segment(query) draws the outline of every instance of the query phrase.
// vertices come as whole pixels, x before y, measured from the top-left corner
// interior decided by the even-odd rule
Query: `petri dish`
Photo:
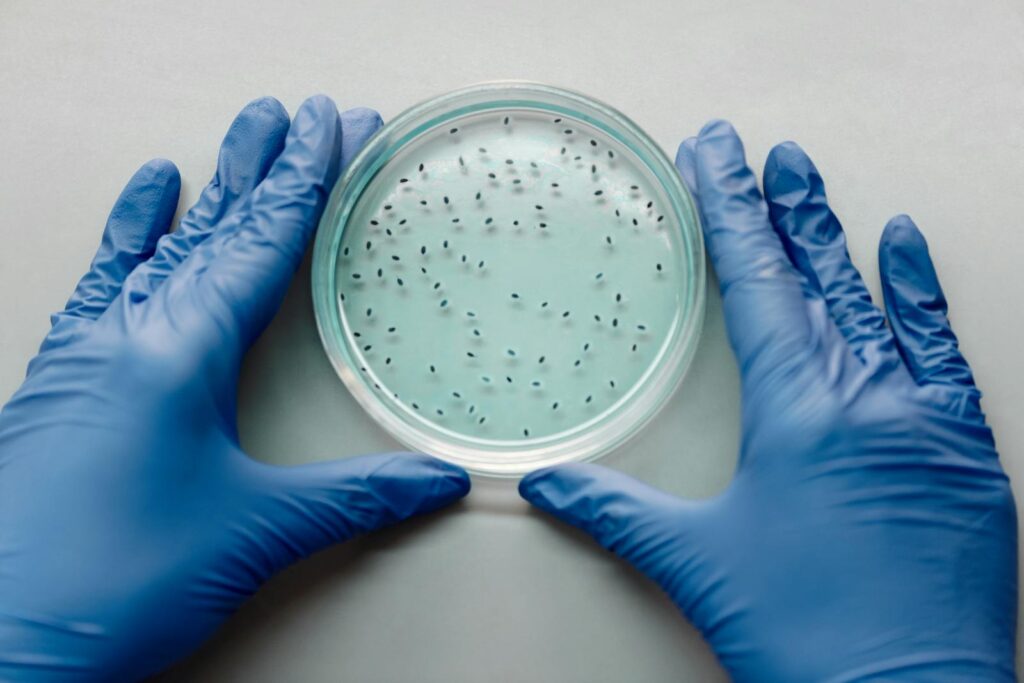
[[[319,228],[313,263],[314,308],[322,342],[334,367],[357,401],[379,424],[407,447],[444,458],[481,475],[517,476],[542,466],[594,458],[622,444],[649,421],[681,383],[698,341],[704,315],[705,269],[701,232],[693,201],[667,157],[637,125],[609,106],[573,91],[527,82],[493,82],[455,91],[414,106],[383,127],[365,146],[333,190]]]

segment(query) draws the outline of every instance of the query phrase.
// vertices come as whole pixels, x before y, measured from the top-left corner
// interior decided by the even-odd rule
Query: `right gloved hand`
[[[728,671],[737,681],[1013,681],[1017,605],[1017,529],[1013,498],[980,406],[980,395],[946,316],[946,303],[922,235],[907,216],[895,217],[884,230],[879,256],[889,327],[848,256],[841,226],[827,204],[820,175],[800,148],[789,142],[773,149],[764,172],[765,199],[745,161],[741,142],[729,124],[715,121],[681,147],[676,163],[701,203],[708,249],[719,278],[728,332],[742,375],[743,434],[736,478],[722,495],[704,502],[683,501],[597,465],[564,465],[536,472],[523,479],[519,490],[528,501],[587,532],[659,583],[704,635]]]

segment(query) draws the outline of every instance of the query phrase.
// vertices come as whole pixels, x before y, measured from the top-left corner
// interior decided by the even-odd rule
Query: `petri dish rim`
[[[320,223],[313,254],[312,285],[315,315],[320,338],[334,369],[362,408],[403,445],[453,461],[476,474],[513,478],[540,467],[572,461],[591,460],[618,447],[641,430],[653,418],[681,384],[698,344],[703,324],[706,281],[703,241],[696,206],[677,171],[661,149],[628,117],[608,105],[569,89],[525,81],[492,81],[449,92],[411,107],[386,124],[370,139],[333,188]],[[410,141],[450,120],[486,111],[524,109],[572,117],[596,127],[635,154],[664,190],[683,234],[679,236],[687,272],[682,304],[655,358],[628,392],[602,413],[563,432],[544,437],[509,440],[491,440],[472,437],[442,427],[421,417],[403,404],[385,400],[373,386],[372,371],[359,372],[360,363],[345,342],[350,333],[336,300],[337,261],[347,219],[362,193],[380,169]]]

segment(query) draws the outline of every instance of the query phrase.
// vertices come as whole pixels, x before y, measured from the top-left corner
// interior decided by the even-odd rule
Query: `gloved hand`
[[[463,470],[423,456],[381,455],[285,469],[251,461],[240,449],[236,424],[236,390],[242,356],[271,319],[304,252],[338,172],[381,123],[376,112],[355,109],[340,116],[328,97],[305,101],[292,122],[276,99],[255,100],[240,113],[225,138],[214,178],[174,233],[165,235],[179,198],[179,176],[170,161],[152,160],[135,174],[114,206],[96,258],[30,364],[26,380],[0,414],[0,679],[130,680],[155,672],[192,650],[268,578],[283,567],[330,544],[451,502],[467,493],[470,484]]]
[[[900,215],[887,225],[880,244],[880,267],[889,327],[850,260],[840,224],[826,202],[822,179],[808,157],[793,143],[780,144],[769,156],[764,173],[764,199],[745,160],[741,141],[726,122],[713,122],[681,146],[676,164],[700,201],[708,249],[719,278],[730,341],[741,369],[743,423],[738,469],[728,490],[706,502],[680,500],[613,471],[593,465],[567,465],[537,472],[522,480],[520,491],[529,502],[584,530],[660,584],[704,636],[736,681],[1014,681],[1015,616],[1017,603],[1016,519],[1012,495],[979,404],[980,397],[947,318],[947,306],[923,237],[909,218]]]

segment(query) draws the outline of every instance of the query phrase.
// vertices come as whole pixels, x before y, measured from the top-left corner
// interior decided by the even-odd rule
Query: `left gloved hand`
[[[0,413],[0,679],[129,681],[158,671],[196,647],[272,574],[298,559],[358,534],[447,504],[466,494],[470,481],[461,469],[424,456],[380,455],[292,468],[274,467],[251,460],[240,450],[236,424],[236,391],[241,358],[278,308],[340,170],[381,123],[375,111],[353,110],[340,115],[326,96],[304,102],[292,122],[276,99],[257,100],[242,111],[224,139],[215,176],[174,233],[165,235],[178,201],[179,177],[171,162],[155,160],[140,168],[115,204],[95,260],[31,362],[25,382]]]

